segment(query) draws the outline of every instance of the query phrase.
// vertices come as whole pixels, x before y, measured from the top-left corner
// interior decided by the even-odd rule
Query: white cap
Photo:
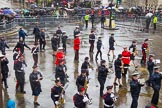
[[[66,31],[61,32],[64,33],[66,33]]]
[[[131,75],[134,76],[139,75],[139,73],[137,72],[135,72]]]
[[[62,50],[63,48],[64,47],[59,47],[58,50]]]
[[[4,57],[6,55],[4,55],[0,53],[0,57]]]

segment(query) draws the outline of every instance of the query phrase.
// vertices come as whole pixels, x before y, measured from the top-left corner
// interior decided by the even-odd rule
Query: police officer
[[[60,28],[59,26],[56,32],[58,40],[58,46],[60,46],[60,41],[62,34],[62,30]]]
[[[151,81],[152,87],[154,91],[153,97],[152,98],[151,103],[156,106],[158,103],[159,98],[159,94],[161,86],[162,73],[161,75],[159,72],[159,66],[155,66],[157,67],[154,67],[154,72],[151,76]]]
[[[30,75],[29,78],[32,92],[32,94],[34,97],[34,105],[39,106],[41,105],[37,102],[39,94],[41,93],[39,92],[42,92],[40,80],[44,79],[43,78],[42,74],[38,71],[37,65],[34,65],[33,67],[33,71]]]
[[[94,48],[95,36],[94,32],[95,31],[91,30],[91,34],[89,35],[89,39],[90,47],[89,52],[92,52],[93,53]]]
[[[7,81],[8,75],[9,70],[8,65],[9,62],[5,55],[2,55],[5,57],[1,58],[1,68],[2,78],[2,82],[4,82],[4,84],[5,88],[9,88],[8,87]]]
[[[44,50],[45,51],[46,42],[45,37],[45,33],[44,29],[41,29],[40,37],[39,41],[40,45],[40,51]]]
[[[88,70],[81,70],[81,74],[77,77],[76,82],[76,84],[79,91],[80,86],[81,87],[85,87],[83,88],[87,89],[87,85],[84,85],[89,83],[89,82],[86,75],[87,71]]]
[[[114,108],[115,97],[113,93],[112,94],[112,90],[113,86],[107,86],[106,89],[107,87],[107,92],[103,95],[104,103],[104,108]]]
[[[137,53],[137,48],[136,43],[137,45],[136,41],[132,41],[132,43],[130,47],[129,45],[129,50],[131,53],[130,59],[133,63],[134,67],[138,67],[135,65],[134,59],[135,61],[135,57]]]
[[[51,43],[53,51],[53,57],[55,55],[58,48],[58,44],[56,43],[58,43],[58,39],[56,33],[54,33],[52,38],[51,39]]]
[[[15,47],[14,46],[13,52],[18,48],[20,48],[20,51],[23,55],[24,53],[24,47],[28,48],[30,51],[30,47],[24,42],[22,38],[20,38],[19,43],[18,41]]]
[[[74,31],[74,38],[76,38],[76,35],[80,34],[79,26],[76,26],[75,30]]]
[[[32,66],[37,66],[38,62],[38,51],[39,53],[38,43],[37,42],[33,45],[35,45],[32,49],[31,53],[32,53],[33,58],[34,62],[34,65]]]
[[[37,23],[33,30],[33,34],[35,35],[35,42],[39,42],[38,41],[40,37],[40,30],[38,26],[38,25]]]
[[[130,82],[130,90],[132,98],[132,101],[131,108],[137,108],[138,104],[138,100],[141,89],[141,87],[145,84],[141,84],[138,79],[138,77],[139,73],[135,72],[132,74],[132,80]]]
[[[101,64],[98,68],[98,80],[100,84],[100,95],[102,98],[103,95],[104,85],[106,81],[108,70],[106,67],[106,62],[107,61],[103,60],[102,59]]]
[[[98,60],[97,56],[98,58],[98,54],[100,54],[100,58],[102,61],[102,50],[101,52],[102,42],[101,37],[98,37],[97,46],[97,51],[95,59]]]
[[[155,62],[154,61],[153,62],[154,58],[153,59],[154,55],[149,55],[149,60],[147,62],[147,67],[149,74],[149,79],[148,79],[146,84],[149,86],[150,86],[150,82],[151,84],[150,79],[152,74],[154,70],[154,66],[156,66]]]
[[[0,44],[0,49],[3,55],[7,54],[6,53],[5,51],[7,47],[9,50],[9,47],[6,42],[4,37],[1,37]]]
[[[109,47],[108,56],[110,56],[109,52],[110,53],[111,50],[114,58],[114,49],[115,51],[114,44],[115,40],[114,39],[114,34],[112,33],[109,39]]]
[[[88,22],[90,17],[88,13],[84,16],[84,18],[86,25],[86,30],[88,27]]]
[[[80,87],[78,91],[80,93],[76,93],[73,97],[73,100],[75,107],[80,108],[86,108],[87,104],[88,101],[89,103],[89,100],[87,94],[85,92],[85,88],[84,87]]]
[[[123,55],[119,54],[117,59],[115,60],[114,64],[115,70],[115,74],[114,85],[118,85],[116,82],[117,78],[118,79],[119,85],[119,87],[122,87],[121,81],[122,67],[122,63],[121,58],[122,60],[122,56]]]
[[[86,71],[87,73],[86,74],[88,78],[89,75],[89,68],[93,68],[92,69],[94,68],[90,65],[89,61],[89,57],[85,57],[84,61],[81,66],[81,70],[88,70]]]
[[[67,37],[66,31],[63,31],[62,41],[63,47],[62,45],[64,52],[66,52],[66,44],[68,36]]]
[[[65,69],[64,65],[64,61],[62,60],[60,60],[59,63],[58,67],[57,65],[55,71],[56,72],[55,75],[56,80],[58,78],[60,78],[61,83],[64,87],[65,83],[65,77],[66,73],[65,75],[65,71],[64,67]]]
[[[60,104],[59,101],[60,96],[64,94],[61,93],[63,92],[63,88],[61,82],[59,78],[58,77],[55,81],[56,85],[55,86],[51,88],[51,99],[53,100],[55,107],[56,108],[56,106],[58,106]]]
[[[19,87],[20,85],[20,92],[24,94],[27,92],[24,91],[25,77],[25,73],[24,68],[27,66],[25,62],[24,57],[22,54],[18,60],[15,60],[14,65],[15,75],[18,83],[16,85],[16,91]]]

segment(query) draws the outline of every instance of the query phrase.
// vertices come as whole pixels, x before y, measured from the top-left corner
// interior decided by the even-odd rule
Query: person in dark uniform
[[[14,61],[19,59],[20,55],[21,55],[20,48],[16,48],[16,50],[14,51],[16,51],[13,55],[13,59]]]
[[[8,75],[9,70],[8,65],[9,62],[5,55],[3,56],[5,57],[1,58],[1,68],[2,78],[2,82],[4,82],[4,84],[5,88],[9,88],[8,87],[7,81]]]
[[[89,61],[89,57],[85,57],[84,61],[81,66],[81,70],[88,70],[86,71],[87,73],[86,74],[88,78],[89,75],[89,68],[93,69],[94,68],[90,65]]]
[[[132,75],[132,80],[130,82],[130,90],[132,98],[132,101],[131,108],[137,108],[138,104],[138,100],[141,89],[142,86],[144,86],[144,84],[141,84],[138,79],[138,75],[140,75],[136,72],[135,71]]]
[[[64,61],[62,60],[60,60],[59,63],[58,67],[57,65],[55,71],[56,72],[55,75],[56,80],[58,78],[60,78],[61,83],[64,87],[65,83],[65,78],[66,74],[65,71],[64,67],[65,69],[64,65]]]
[[[154,61],[153,62],[154,58],[153,59],[154,55],[149,55],[149,60],[147,62],[147,68],[149,73],[149,77],[147,81],[146,82],[147,85],[150,86],[152,85],[150,84],[151,82],[150,83],[151,75],[152,75],[154,70],[154,66],[156,66],[155,62]]]
[[[157,67],[154,67],[154,72],[151,76],[151,81],[152,87],[154,91],[154,93],[152,97],[151,103],[156,106],[158,105],[159,98],[159,94],[161,86],[162,74],[159,73],[159,66],[155,66]]]
[[[103,95],[104,85],[106,81],[108,70],[106,67],[106,62],[107,61],[103,60],[102,59],[101,64],[98,68],[98,80],[100,84],[100,95],[102,98]]]
[[[142,45],[142,55],[141,64],[145,64],[144,65],[146,64],[146,56],[148,52],[148,43],[149,39],[145,39],[143,44]]]
[[[74,38],[76,38],[76,35],[80,34],[79,26],[76,26],[75,30],[74,31]]]
[[[111,34],[110,38],[109,39],[109,47],[108,56],[110,56],[109,52],[110,54],[110,52],[111,50],[114,58],[114,49],[115,51],[114,44],[115,40],[114,39],[114,34]]]
[[[40,80],[44,79],[43,78],[42,74],[38,71],[37,65],[34,65],[33,67],[33,71],[30,75],[29,78],[32,92],[32,94],[34,97],[34,105],[39,106],[41,105],[37,102],[39,94],[41,93],[39,92],[42,92]]]
[[[33,30],[33,34],[35,35],[35,42],[39,42],[38,41],[40,37],[40,30],[38,26],[38,25],[37,23]]]
[[[51,88],[51,99],[53,100],[55,107],[59,105],[59,97],[64,94],[61,93],[63,92],[63,88],[60,80],[58,79],[55,80],[56,85],[55,86]]]
[[[40,38],[39,42],[40,44],[40,51],[44,50],[45,51],[46,42],[45,37],[45,33],[44,29],[41,29]]]
[[[62,40],[63,47],[62,45],[64,52],[66,52],[66,44],[68,36],[67,37],[66,31],[63,31]]]
[[[52,38],[51,39],[51,43],[53,51],[53,56],[56,55],[57,49],[58,49],[58,45],[57,42],[58,44],[58,39],[56,33],[54,33]]]
[[[95,36],[94,31],[92,29],[90,36],[89,34],[89,39],[90,47],[89,52],[92,52],[93,53],[94,48]]]
[[[98,60],[97,56],[98,58],[98,54],[100,54],[100,58],[102,61],[102,50],[101,52],[102,42],[101,37],[98,37],[97,46],[97,51],[95,59]]]
[[[104,13],[101,17],[101,28],[104,28],[104,23],[106,19],[105,18]]]
[[[130,59],[133,63],[134,67],[138,67],[135,65],[134,59],[135,61],[135,57],[137,53],[137,50],[136,43],[137,45],[136,41],[132,41],[132,43],[130,47],[129,45],[129,50],[131,53]]]
[[[89,100],[86,93],[85,92],[85,88],[84,87],[80,87],[78,91],[80,93],[76,93],[73,97],[74,106],[78,108],[86,108],[87,104],[88,101],[89,103]]]
[[[25,77],[25,73],[24,68],[27,66],[25,62],[24,57],[22,54],[19,59],[14,61],[14,65],[15,75],[17,80],[16,89],[16,91],[19,87],[20,85],[20,92],[24,94],[27,92],[24,91]]]
[[[86,91],[87,87],[88,82],[89,83],[87,79],[86,72],[87,74],[87,70],[81,70],[81,74],[77,77],[76,82],[76,84],[78,89],[78,91],[80,87],[84,87]]]
[[[23,40],[24,39],[20,38],[19,43],[18,41],[15,47],[14,46],[13,52],[18,48],[20,48],[21,53],[24,54],[24,47],[29,48],[27,49],[31,50],[29,46],[27,45],[26,44]]]
[[[34,62],[34,65],[32,66],[37,66],[38,62],[38,51],[39,53],[38,43],[37,42],[33,45],[35,45],[32,49],[31,53],[32,53],[33,58]]]
[[[1,37],[0,44],[0,49],[3,55],[7,54],[6,53],[5,51],[7,47],[9,50],[9,47],[6,42],[4,37]]]
[[[59,26],[56,32],[58,40],[58,48],[60,46],[60,42],[62,34],[62,30],[60,28]]]
[[[107,86],[106,89],[107,87],[107,92],[103,95],[104,103],[104,108],[114,108],[114,104],[115,98],[114,93],[113,95],[112,90],[113,86]]]
[[[122,87],[121,81],[122,67],[122,63],[121,58],[122,60],[122,56],[123,55],[119,54],[117,59],[115,60],[114,64],[115,70],[115,74],[114,85],[118,85],[116,82],[117,78],[118,79],[119,85],[119,87]]]

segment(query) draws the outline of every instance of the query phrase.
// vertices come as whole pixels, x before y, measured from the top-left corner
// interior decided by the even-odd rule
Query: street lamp
[[[2,81],[1,78],[2,80],[1,73],[1,61],[0,63],[0,108],[3,108],[3,102],[2,89]],[[4,55],[0,54],[0,59],[4,57]]]

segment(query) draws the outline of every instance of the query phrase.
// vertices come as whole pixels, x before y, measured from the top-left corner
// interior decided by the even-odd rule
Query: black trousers
[[[154,88],[153,87],[154,92],[151,102],[152,104],[157,105],[158,103],[159,97],[159,93],[160,89]]]
[[[36,33],[35,36],[35,42],[38,42],[39,38],[39,33]]]
[[[154,23],[154,30],[156,30],[156,23]]]
[[[104,28],[104,21],[101,21],[101,28]]]
[[[123,75],[125,76],[127,74],[128,68],[124,68],[124,72]],[[128,67],[129,65],[128,64],[124,64],[124,67]]]
[[[93,52],[94,48],[94,42],[90,42],[90,47],[89,52]]]
[[[104,85],[106,81],[106,78],[98,78],[98,79],[100,86],[100,96],[103,96]]]
[[[85,20],[86,26],[86,30],[88,27],[88,20]]]
[[[18,81],[18,85],[16,86],[20,87],[20,92],[24,92],[24,88],[25,80],[25,73],[23,72],[15,72],[17,81]]]
[[[38,54],[33,54],[34,66],[37,66],[38,62]]]
[[[75,50],[75,55],[74,60],[79,60],[79,50]]]
[[[7,84],[8,72],[2,72],[2,82],[4,82],[4,85],[7,86]]]
[[[132,101],[131,108],[137,108],[138,104],[138,100],[139,96],[132,96]]]
[[[63,48],[66,53],[66,43],[63,43]]]
[[[45,47],[46,43],[44,39],[44,42],[41,38],[40,40],[40,50],[43,50],[41,49],[45,50]]]
[[[102,54],[101,49],[98,49],[96,55],[96,59],[98,56],[99,53],[100,55],[101,60],[102,58]]]

